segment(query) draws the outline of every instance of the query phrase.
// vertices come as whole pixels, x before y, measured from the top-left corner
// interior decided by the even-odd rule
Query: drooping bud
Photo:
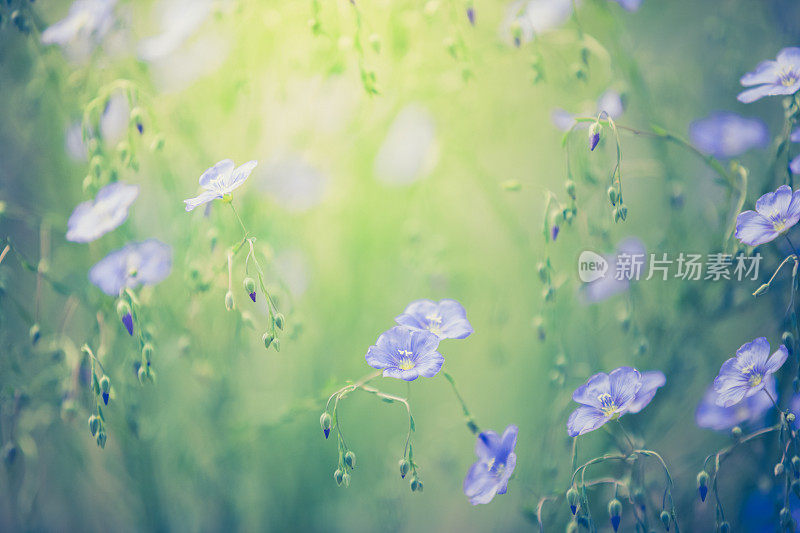
[[[91,434],[94,438],[96,436],[100,427],[100,418],[95,415],[91,415],[88,420],[88,424]]]
[[[334,473],[334,478],[338,486],[342,486],[344,473],[340,468],[339,470],[338,467]]]
[[[620,204],[618,208],[618,212],[620,220],[625,221],[627,217],[627,207],[624,205]]]
[[[283,314],[281,313],[277,313],[274,318],[275,324],[278,329],[283,330],[285,323],[285,318]]]
[[[99,381],[101,392],[102,398],[105,405],[108,405],[110,386],[110,381],[108,377],[104,375]]]
[[[129,335],[133,335],[133,320],[130,306],[127,302],[123,300],[119,300],[117,303],[116,309],[118,316],[122,322],[129,334]]]
[[[227,311],[232,311],[234,307],[234,301],[232,291],[228,290],[225,295],[225,307]]]
[[[790,485],[790,487],[794,494],[800,498],[800,481],[796,480],[794,480]]]
[[[731,436],[733,440],[738,441],[742,436],[742,431],[741,427],[737,426],[734,426],[731,430]]]
[[[149,343],[145,343],[142,349],[142,357],[146,364],[150,364],[153,352],[153,346]]]
[[[399,462],[399,467],[401,478],[405,478],[405,477],[408,472],[410,468],[410,464],[408,460],[406,459],[401,459]]]
[[[784,464],[781,462],[774,465],[774,473],[775,477],[779,477],[783,475],[785,471],[785,469]]]
[[[589,133],[589,147],[590,151],[594,150],[598,144],[600,139],[602,128],[601,124],[598,122],[594,122],[590,128]]]
[[[797,477],[800,475],[800,458],[796,455],[791,458],[791,464],[794,475]]]
[[[551,240],[554,241],[557,239],[560,229],[560,227],[556,224],[551,227]]]
[[[719,524],[719,533],[729,533],[730,531],[730,524],[726,521],[724,521]]]
[[[579,494],[577,490],[572,486],[566,493],[566,498],[570,508],[571,513],[574,515],[576,514],[579,500]]]
[[[281,342],[280,344],[280,339],[277,339],[276,337],[272,343],[272,345],[276,352],[280,352]]]
[[[576,199],[576,186],[574,181],[570,179],[565,182],[565,188],[567,193],[569,197],[573,199],[573,200]]]
[[[332,423],[332,419],[327,411],[321,415],[320,420],[320,424],[326,440],[329,436],[331,428]]]
[[[348,450],[345,454],[344,457],[344,463],[349,467],[352,469],[355,467],[356,462],[356,458],[355,454],[351,451]]]
[[[269,333],[270,332],[265,332],[262,337],[262,340],[264,344],[266,349],[268,349],[275,339],[273,334]]]
[[[517,49],[521,46],[522,42],[522,28],[521,24],[518,20],[514,20],[511,25],[510,31],[514,45]]]
[[[342,484],[345,488],[349,487],[351,479],[351,476],[345,470],[342,475]]]
[[[669,531],[670,527],[671,518],[669,513],[665,510],[662,510],[659,517],[666,530]]]
[[[704,502],[706,498],[708,491],[709,474],[704,470],[697,474],[697,485],[699,494],[702,502]]]
[[[97,445],[102,449],[104,449],[107,438],[106,432],[101,429],[98,433],[97,437],[96,438]]]
[[[414,492],[422,492],[423,490],[423,485],[421,481],[416,477],[414,477],[410,482],[410,487],[413,493]]]
[[[136,127],[139,134],[143,134],[143,110],[139,107],[134,107],[131,111],[130,117],[132,122]]]
[[[784,527],[788,526],[792,519],[791,513],[788,508],[785,507],[780,510],[779,516],[780,524]]]
[[[41,337],[41,332],[40,327],[38,323],[34,323],[31,327],[29,331],[29,337],[32,345],[36,345]]]
[[[617,196],[616,189],[613,187],[609,187],[607,191],[608,196],[610,202],[612,206],[615,206],[617,201]]]
[[[250,277],[246,277],[244,280],[244,288],[253,302],[256,302],[256,298],[255,281]]]
[[[614,531],[617,532],[621,519],[621,514],[622,504],[618,499],[614,498],[609,502],[608,507],[608,511],[611,523]]]
[[[471,25],[474,26],[476,17],[475,12],[474,6],[471,4],[467,7],[466,11],[467,17]]]
[[[147,374],[147,370],[145,366],[143,365],[141,366],[140,366],[137,372],[137,376],[141,384],[145,384],[146,383],[148,378]]]

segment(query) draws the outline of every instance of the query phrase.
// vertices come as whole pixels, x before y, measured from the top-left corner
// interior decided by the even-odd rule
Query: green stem
[[[468,429],[474,434],[478,434],[480,430],[475,421],[456,385],[454,378],[448,372],[442,372],[442,373],[451,386],[453,391],[461,406]]]

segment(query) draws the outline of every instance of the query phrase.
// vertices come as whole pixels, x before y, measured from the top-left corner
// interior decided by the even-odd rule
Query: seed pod
[[[101,424],[100,419],[95,415],[91,415],[88,420],[88,425],[92,436],[95,437],[97,434]]]
[[[264,344],[266,349],[268,349],[275,339],[273,334],[269,333],[270,332],[265,332],[262,337],[262,340]]]
[[[274,318],[276,327],[281,330],[283,330],[285,323],[285,318],[283,314],[281,313],[277,313]]]
[[[343,482],[344,472],[340,469],[337,468],[335,472],[334,473],[334,478],[338,486],[341,486]]]

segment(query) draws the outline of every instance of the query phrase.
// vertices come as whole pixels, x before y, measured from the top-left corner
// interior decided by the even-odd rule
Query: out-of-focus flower
[[[210,15],[213,4],[212,0],[169,0],[160,2],[157,8],[162,16],[162,33],[143,40],[139,43],[138,50],[139,57],[146,61],[155,61],[161,59],[177,50],[202,24]]]
[[[620,5],[624,9],[631,12],[636,11],[639,9],[643,1],[644,0],[612,0]]]
[[[718,404],[719,395],[711,384],[698,405],[695,414],[695,421],[698,426],[715,430],[722,431],[747,422],[754,422],[772,407],[772,402],[766,394],[757,394],[746,398],[735,405],[728,407],[723,407]],[[765,388],[775,399],[776,389],[775,380],[771,375],[765,379]]]
[[[579,300],[585,304],[591,304],[603,301],[617,294],[628,290],[631,282],[640,279],[636,272],[638,263],[641,270],[646,269],[646,250],[643,242],[635,237],[628,237],[618,244],[616,252],[603,257],[609,267],[603,276],[595,280],[581,285],[578,294]]]
[[[299,155],[287,155],[275,159],[267,163],[260,180],[264,188],[275,198],[282,208],[295,212],[303,212],[319,204],[325,195],[327,178],[320,171]]]
[[[789,167],[793,174],[800,174],[800,155],[798,155],[791,160]],[[790,137],[790,141],[796,143],[800,143],[800,128],[796,128],[791,134]]]
[[[509,425],[501,436],[491,430],[484,431],[478,435],[475,450],[478,460],[472,464],[464,480],[463,490],[472,505],[487,504],[498,494],[505,494],[507,490],[507,485],[516,465],[516,455],[514,451],[516,445],[518,430],[517,425]]]
[[[627,413],[633,404],[642,385],[642,376],[636,369],[629,367],[620,367],[607,374],[602,372],[594,375],[583,385],[574,391],[572,396],[573,400],[582,405],[573,411],[568,420],[567,427],[569,436],[573,437],[585,434],[597,429],[609,421],[617,418]]]
[[[70,241],[84,243],[93,241],[105,234],[120,226],[127,218],[129,209],[138,195],[139,187],[135,185],[130,185],[120,182],[113,182],[102,188],[97,194],[94,200],[83,202],[74,209],[68,221],[68,229],[65,238]]]
[[[57,44],[64,47],[83,41],[92,47],[99,43],[113,26],[114,22],[114,7],[117,0],[76,0],[70,7],[68,14],[65,18],[49,26],[41,35],[41,41],[45,44]]]
[[[613,89],[607,89],[598,99],[596,105],[595,116],[605,112],[609,118],[616,119],[622,115],[624,111],[624,103],[619,92]],[[561,131],[569,131],[575,123],[576,115],[558,107],[551,114],[551,119],[554,125]],[[588,123],[580,123],[575,128],[586,128],[591,125]]]
[[[800,47],[789,47],[781,50],[778,54],[776,60],[766,60],[758,64],[755,70],[744,75],[740,80],[741,85],[747,87],[754,87],[740,93],[737,98],[740,102],[749,103],[756,101],[766,96],[785,95],[795,94],[800,88]]]
[[[725,159],[740,155],[752,148],[768,146],[769,140],[769,133],[766,124],[758,118],[746,118],[736,113],[724,111],[718,111],[705,118],[692,122],[689,129],[689,135],[692,142],[702,151],[721,159]]]
[[[91,268],[89,272],[89,280],[109,296],[117,296],[124,288],[134,288],[140,285],[155,285],[167,277],[170,273],[172,259],[170,246],[155,239],[149,239],[142,242],[134,242],[110,253]]]
[[[737,216],[735,236],[743,243],[752,246],[757,246],[771,241],[788,231],[792,227],[800,220],[800,190],[793,193],[791,188],[787,185],[782,185],[776,191],[765,194],[756,201],[756,211],[747,210]]]
[[[627,412],[634,414],[639,412],[647,406],[654,397],[658,389],[666,384],[666,376],[660,371],[654,371],[649,371],[641,372],[641,386],[636,395],[633,402],[630,405]]]
[[[466,317],[466,311],[460,303],[451,299],[444,299],[437,302],[427,299],[422,299],[413,302],[407,306],[403,313],[395,318],[396,323],[415,329],[429,331],[441,339],[463,339],[473,333],[473,329]]]
[[[400,111],[391,125],[387,134],[376,156],[374,164],[374,171],[378,180],[384,183],[392,185],[406,185],[426,176],[436,164],[437,157],[436,140],[436,130],[434,120],[428,111],[417,104],[409,104]]]
[[[717,404],[723,407],[729,407],[764,390],[766,383],[766,379],[779,369],[783,364],[788,356],[787,348],[783,344],[770,356],[770,345],[765,337],[760,337],[741,346],[737,351],[735,357],[726,360],[714,382],[714,390],[718,393]]]
[[[573,0],[521,0],[512,3],[508,8],[501,30],[507,41],[512,43],[517,47],[532,40],[536,36],[561,25],[568,20],[572,12]]]
[[[367,363],[374,368],[383,369],[383,376],[412,381],[420,376],[427,377],[434,377],[439,371],[444,361],[443,356],[437,351],[439,340],[437,336],[427,331],[415,329],[404,326],[395,326],[379,336],[375,345],[369,347],[366,357]]]
[[[229,159],[225,159],[206,170],[199,178],[199,184],[205,190],[197,196],[184,201],[188,212],[215,199],[222,199],[227,195],[231,195],[234,190],[243,184],[257,164],[255,160],[249,161],[234,169],[234,162]]]

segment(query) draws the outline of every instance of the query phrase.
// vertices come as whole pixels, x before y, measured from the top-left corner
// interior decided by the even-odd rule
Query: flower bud
[[[708,491],[709,474],[704,470],[698,473],[696,480],[697,482],[698,491],[702,502],[704,502],[706,498]]]
[[[281,313],[277,313],[274,318],[275,324],[278,329],[283,330],[285,323],[285,318],[283,314]]]
[[[767,292],[769,288],[769,283],[765,283],[760,286],[759,286],[757,290],[752,293],[753,296],[757,297],[763,295]]]
[[[730,524],[726,521],[724,521],[719,524],[719,532],[722,533],[729,533],[730,531]]]
[[[345,488],[349,487],[351,479],[351,476],[345,470],[342,475],[342,484]]]
[[[39,324],[35,322],[31,327],[29,331],[29,337],[32,345],[36,345],[41,337],[41,332]]]
[[[227,311],[232,311],[234,307],[234,301],[232,292],[230,290],[226,292],[225,297],[225,307]]]
[[[108,377],[104,375],[100,380],[99,382],[100,388],[102,392],[108,393],[110,389],[110,381]]]
[[[253,302],[256,302],[256,296],[255,283],[254,279],[250,277],[246,277],[243,282],[244,288]]]
[[[565,189],[569,197],[573,199],[573,201],[576,197],[576,186],[574,181],[570,179],[565,182]]]
[[[274,348],[276,352],[280,352],[281,345],[280,340],[281,339],[275,338],[272,343],[272,347]]]
[[[734,426],[731,430],[731,436],[733,440],[738,441],[742,436],[742,431],[741,427],[737,426]]]
[[[579,500],[579,494],[577,490],[572,486],[566,493],[566,499],[569,505],[571,513],[574,515],[576,514]]]
[[[410,468],[410,464],[408,460],[402,458],[399,462],[399,471],[400,469],[401,478],[405,478],[405,477],[408,472]]]
[[[165,139],[163,134],[158,134],[153,140],[151,144],[151,150],[155,152],[160,151],[163,149],[165,143]]]
[[[800,498],[800,481],[796,480],[794,480],[790,485],[790,487],[794,494]]]
[[[98,433],[97,437],[96,438],[97,445],[102,449],[104,449],[107,438],[106,432],[101,429]]]
[[[795,477],[798,477],[798,474],[800,474],[800,458],[796,455],[791,458],[791,464]]]
[[[343,482],[344,477],[344,473],[340,468],[339,470],[338,467],[334,473],[334,478],[338,486],[341,486]]]
[[[273,334],[269,333],[270,332],[265,332],[262,337],[262,340],[264,344],[266,349],[268,349],[275,339]]]
[[[785,507],[780,510],[779,516],[780,524],[784,527],[788,526],[792,519],[791,512]]]
[[[327,411],[321,415],[320,420],[320,424],[326,439],[328,439],[331,428],[332,423],[332,419]]]
[[[410,485],[412,492],[422,492],[423,490],[423,485],[421,481],[417,478],[415,477],[411,480]]]
[[[153,352],[153,346],[149,343],[145,343],[142,349],[142,357],[146,364],[150,364]]]
[[[617,196],[616,191],[614,187],[609,187],[607,191],[608,196],[610,202],[612,206],[615,206],[617,201]]]
[[[774,473],[775,477],[779,477],[783,475],[785,471],[785,469],[784,464],[781,462],[774,465]]]
[[[344,457],[344,463],[349,467],[352,469],[355,468],[356,461],[356,457],[354,453],[353,452],[348,450],[345,454]]]
[[[131,307],[126,301],[122,300],[118,300],[117,304],[116,309],[118,316],[122,322],[129,334],[129,335],[133,335],[133,320],[131,312]]]
[[[141,384],[145,384],[146,383],[148,378],[147,374],[147,370],[145,366],[140,366],[137,372],[137,376]]]
[[[622,504],[618,499],[614,498],[609,502],[608,507],[608,511],[611,523],[614,531],[617,532],[621,519],[620,513],[621,515]]]
[[[521,24],[518,20],[514,20],[510,27],[510,31],[514,45],[517,49],[521,46],[522,40],[522,28]]]
[[[782,343],[788,348],[792,345],[794,344],[794,337],[792,333],[788,331],[787,331],[782,334]]]
[[[625,221],[627,217],[627,207],[621,204],[618,208],[618,210],[619,218],[623,221]]]
[[[555,242],[557,238],[560,230],[560,227],[556,224],[551,227],[551,240]]]
[[[96,436],[100,428],[101,422],[99,418],[95,415],[91,415],[88,420],[88,424],[91,434],[94,438]]]
[[[476,18],[474,5],[470,4],[466,9],[466,11],[467,17],[471,25],[474,26],[475,24],[475,18]]]
[[[547,269],[543,262],[539,262],[537,265],[537,270],[539,277],[542,282],[547,282],[549,276],[548,275]]]
[[[132,109],[130,116],[131,121],[135,126],[140,134],[144,133],[143,132],[143,112],[141,108],[137,106]]]
[[[594,150],[599,142],[601,134],[602,128],[601,124],[598,122],[594,122],[591,127],[589,131],[589,147],[590,151]]]
[[[662,510],[659,517],[666,530],[669,531],[670,523],[671,520],[670,515],[666,510]]]
[[[790,412],[786,414],[786,421],[791,424],[795,422],[796,418],[795,414]]]

